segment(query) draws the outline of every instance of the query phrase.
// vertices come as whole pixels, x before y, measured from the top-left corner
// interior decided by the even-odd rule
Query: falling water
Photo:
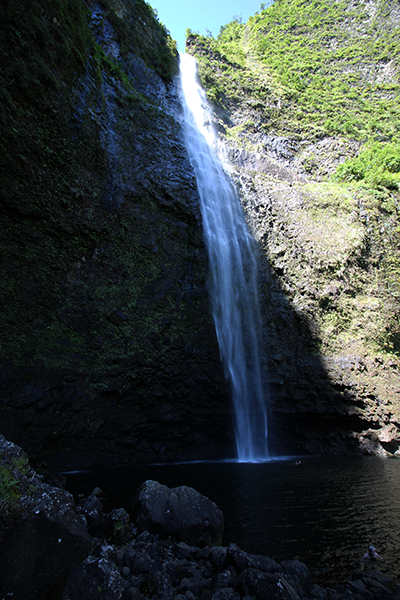
[[[261,329],[257,293],[257,270],[255,244],[246,225],[238,196],[231,180],[214,152],[217,140],[210,123],[210,114],[205,95],[197,80],[196,61],[189,55],[181,54],[181,80],[184,112],[185,140],[190,160],[195,172],[200,199],[205,239],[209,257],[211,273],[210,290],[214,321],[226,376],[231,380],[236,422],[236,442],[239,461],[258,461],[268,458],[267,439],[267,416],[261,375],[260,336]]]

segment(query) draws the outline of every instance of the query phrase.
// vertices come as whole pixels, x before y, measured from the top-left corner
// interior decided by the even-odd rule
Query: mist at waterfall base
[[[159,465],[102,470],[95,472],[66,474],[67,482],[65,487],[77,497],[78,493],[88,494],[98,485],[106,495],[105,511],[123,506],[130,513],[134,491],[147,479],[155,480],[170,487],[185,485],[195,488],[215,502],[224,513],[225,525],[223,544],[236,543],[247,552],[266,555],[278,561],[297,559],[303,561],[310,570],[316,583],[323,586],[344,582],[361,569],[360,560],[370,544],[374,544],[382,559],[376,566],[399,584],[400,567],[400,459],[363,456],[303,457],[299,466],[294,459],[254,463],[226,462]]]
[[[244,461],[258,461],[268,458],[267,435],[267,409],[264,396],[265,384],[262,380],[262,358],[261,321],[258,302],[257,263],[255,242],[246,224],[242,208],[234,186],[218,155],[218,141],[212,126],[211,114],[204,91],[199,84],[195,59],[191,55],[181,54],[180,59],[183,117],[183,127],[188,155],[195,174],[200,200],[204,237],[209,259],[210,271],[209,289],[215,326],[225,373],[231,384],[236,423],[235,431],[238,459]]]

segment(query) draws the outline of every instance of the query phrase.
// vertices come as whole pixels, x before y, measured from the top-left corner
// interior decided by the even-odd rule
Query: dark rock
[[[8,472],[9,482],[13,490],[12,503],[6,504],[7,496],[3,495],[0,507],[1,512],[0,529],[0,593],[1,597],[12,597],[19,600],[42,600],[51,587],[61,580],[88,555],[91,547],[91,539],[82,520],[78,516],[73,497],[67,491],[44,484],[30,467],[22,450],[0,435],[0,462],[4,473]]]
[[[124,591],[122,596],[122,600],[144,600],[143,596],[137,588],[133,587],[132,587]]]
[[[232,573],[227,569],[213,576],[212,581],[212,588],[225,588],[229,586],[229,585],[232,581]]]
[[[190,546],[184,542],[180,542],[176,544],[175,549],[175,554],[177,558],[187,558],[192,557],[197,553],[198,549],[194,546]]]
[[[115,564],[103,558],[99,559],[88,558],[82,563],[73,569],[69,577],[65,588],[62,594],[62,600],[91,600],[95,598],[97,600],[120,600],[123,587],[122,584],[122,579]]]
[[[148,480],[136,492],[133,503],[133,509],[139,531],[148,530],[164,539],[171,537],[190,545],[205,546],[212,546],[221,542],[224,521],[222,512],[218,508],[215,503],[192,488],[184,486],[171,489],[154,481]]]
[[[129,514],[122,508],[114,509],[104,517],[106,532],[106,537],[111,543],[118,544],[125,544],[132,536],[132,529]]]
[[[99,524],[103,517],[103,506],[101,502],[96,495],[93,493],[89,495],[84,504],[82,511],[84,515],[87,519],[89,524],[95,523]]]
[[[175,592],[168,574],[164,572],[161,572],[154,575],[152,575],[146,578],[146,586],[148,590],[148,593],[153,600],[174,600]]]
[[[239,572],[248,568],[257,569],[261,571],[271,573],[284,572],[284,570],[280,564],[266,556],[254,555],[245,552],[239,548],[236,544],[233,543],[228,546],[227,553],[227,559],[230,560],[235,567]]]
[[[327,594],[328,600],[339,600],[340,596],[340,594],[337,590],[327,587],[329,588],[325,588],[325,590]]]
[[[197,597],[200,597],[204,590],[211,587],[210,583],[207,580],[203,575],[201,569],[197,568],[193,568],[192,572],[190,577],[184,577],[180,583],[177,587],[177,591],[181,593],[191,592],[193,594]]]
[[[222,588],[215,591],[213,591],[211,596],[211,600],[240,600],[240,595],[237,591],[236,593],[232,588]]]
[[[1,400],[0,417],[2,432],[57,471],[107,465],[228,456],[233,454],[230,391],[223,372],[206,286],[208,263],[204,243],[197,187],[183,139],[178,80],[171,77],[178,67],[178,54],[169,50],[168,36],[143,2],[122,1],[118,9],[123,18],[117,17],[112,4],[80,2],[57,4],[44,0],[40,5],[41,17],[32,3],[26,5],[22,16],[15,4],[0,15],[0,56],[6,55],[10,74],[25,60],[15,45],[7,41],[8,32],[23,40],[25,18],[32,34],[26,42],[26,56],[61,84],[56,95],[52,87],[42,86],[31,69],[27,67],[26,95],[17,79],[10,78],[9,101],[0,100],[4,139],[8,140],[6,153],[2,153],[0,213],[2,248],[2,285],[0,291],[2,346],[0,361]],[[98,51],[110,58],[119,77],[100,64]],[[168,55],[174,67],[164,79],[158,67]],[[21,115],[15,129],[11,128],[13,110]],[[12,224],[15,235],[6,235]]]
[[[384,599],[391,596],[394,585],[390,577],[376,569],[366,569],[368,570],[355,574],[352,581],[348,585],[351,583],[356,584],[356,590],[363,589],[367,590],[373,593],[376,598]]]
[[[257,598],[257,600],[300,600],[300,595],[287,581],[282,575],[262,572],[256,569],[247,569],[239,574],[233,584],[234,589],[245,595],[249,595]]]
[[[123,559],[123,564],[130,568],[131,572],[134,574],[144,573],[149,572],[151,565],[151,561],[150,557],[147,553],[142,551],[138,551],[133,548],[129,548],[124,552]]]
[[[346,590],[352,594],[356,595],[365,600],[373,600],[374,596],[373,592],[368,590],[366,584],[361,580],[356,580],[350,582],[346,584]]]
[[[123,566],[121,570],[121,575],[124,577],[128,577],[130,575],[131,571],[129,567],[127,566]]]
[[[310,572],[305,564],[297,560],[290,560],[284,561],[281,564],[284,568],[286,574],[285,575],[286,580],[294,587],[298,590],[303,590],[309,592],[313,589],[314,583]]]
[[[181,582],[183,578],[190,578],[193,574],[195,566],[186,559],[179,559],[174,561],[167,561],[164,565],[164,569],[168,574],[174,586],[177,586]]]
[[[203,546],[199,548],[198,547],[196,554],[196,559],[199,560],[208,560],[209,556],[210,548],[207,546]]]
[[[222,569],[225,563],[227,556],[227,547],[215,546],[210,549],[209,555],[209,559],[212,564],[218,568],[218,570]]]
[[[326,591],[318,585],[314,585],[312,589],[308,592],[308,596],[313,599],[318,600],[326,600],[326,599],[328,595]]]

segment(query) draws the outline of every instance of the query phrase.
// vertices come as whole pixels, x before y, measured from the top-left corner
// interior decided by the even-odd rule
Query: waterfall
[[[204,92],[197,80],[196,60],[189,55],[180,54],[182,100],[184,116],[185,141],[190,161],[194,169],[200,198],[205,241],[208,253],[211,273],[209,286],[215,326],[226,377],[231,380],[235,419],[235,430],[238,460],[243,461],[258,461],[268,458],[267,439],[267,413],[261,375],[261,323],[258,304],[257,281],[257,267],[255,243],[246,225],[241,205],[234,186],[216,154],[217,139],[211,125],[210,112]]]

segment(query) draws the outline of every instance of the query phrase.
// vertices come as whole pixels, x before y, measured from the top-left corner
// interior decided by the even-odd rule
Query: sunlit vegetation
[[[370,142],[361,150],[357,157],[347,160],[344,164],[339,166],[337,170],[337,179],[349,182],[354,181],[362,181],[372,187],[382,186],[391,189],[398,189],[400,182],[400,144],[392,143]]]
[[[308,273],[307,286],[322,290],[333,281],[345,290],[334,304],[328,306],[326,297],[322,294],[319,307],[304,292],[304,273],[287,252],[288,289],[297,291],[300,304],[312,307],[313,318],[318,321],[321,351],[329,353],[363,347],[373,351],[400,355],[400,251],[398,242],[400,234],[400,14],[397,2],[389,0],[275,0],[269,7],[264,6],[244,24],[237,18],[221,28],[216,38],[188,33],[187,50],[196,56],[200,78],[214,107],[215,118],[228,146],[268,154],[268,139],[281,136],[292,144],[303,173],[312,183],[298,185],[298,192],[310,200],[296,212],[292,205],[288,215],[283,216],[302,241],[307,256],[315,254],[316,269]],[[272,181],[256,189],[260,197],[275,188]],[[265,236],[265,253],[269,253],[273,236],[269,228]],[[289,243],[277,224],[276,237],[280,245]],[[261,218],[259,236],[265,225]]]
[[[273,4],[243,23],[237,19],[222,27],[217,38],[190,35],[190,46],[199,58],[200,75],[211,99],[223,106],[234,104],[240,95],[247,94],[262,119],[261,126],[266,130],[316,139],[328,135],[340,135],[359,139],[398,140],[400,133],[400,116],[398,64],[400,49],[400,33],[394,5],[380,0],[374,3],[325,0],[276,0]]]

